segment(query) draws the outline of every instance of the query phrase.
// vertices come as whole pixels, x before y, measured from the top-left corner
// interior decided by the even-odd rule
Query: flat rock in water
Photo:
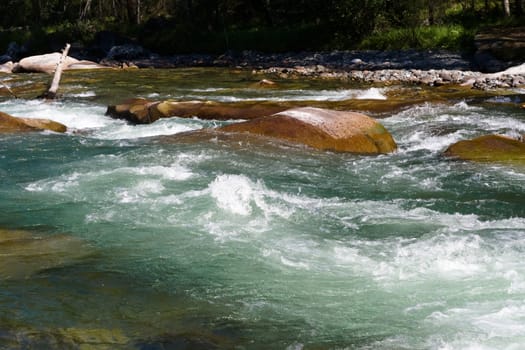
[[[136,124],[149,124],[161,118],[177,117],[184,118],[188,118],[197,117],[201,119],[210,120],[252,119],[264,116],[268,116],[286,109],[286,107],[270,104],[248,102],[234,103],[224,103],[208,101],[150,101],[143,99],[130,99],[119,104],[108,106],[106,114],[114,118],[123,119]]]
[[[514,164],[521,164],[525,165],[525,141],[502,135],[486,135],[470,140],[466,140],[460,141],[448,147],[444,154],[446,156],[453,157],[459,159],[480,162],[509,163]]]
[[[66,126],[60,123],[46,119],[30,118],[22,118],[14,117],[6,113],[0,112],[0,133],[26,132],[31,131],[41,131],[46,130],[63,133],[67,130]]]
[[[87,256],[92,254],[92,250],[81,239],[66,235],[53,235],[41,237],[26,231],[0,229],[0,255],[2,259],[0,266],[0,280],[5,279],[16,279],[27,278],[37,273],[47,269],[61,267],[74,263]]]
[[[269,137],[306,145],[321,150],[329,150],[362,154],[374,154],[389,153],[396,150],[397,146],[390,133],[376,120],[363,114],[353,112],[339,111],[309,107],[288,109],[268,117],[260,118],[240,123],[232,124],[217,129],[218,131],[234,133],[247,133]]]
[[[99,69],[108,69],[112,67],[105,66],[91,61],[83,60],[68,65],[66,68],[68,70],[80,70]]]

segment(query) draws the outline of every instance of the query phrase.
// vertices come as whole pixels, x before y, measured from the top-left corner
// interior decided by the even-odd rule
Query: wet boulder
[[[0,64],[0,73],[12,73],[14,65],[15,64],[11,61],[9,61],[2,64]]]
[[[24,58],[19,61],[19,70],[26,72],[31,72],[52,74],[55,70],[56,66],[60,59],[61,53],[56,52],[42,55],[31,56]],[[79,61],[77,59],[67,56],[65,64],[66,67],[73,63],[77,63]]]
[[[339,111],[309,107],[294,108],[266,117],[229,125],[217,129],[218,131],[232,133],[248,133],[306,145],[317,149],[364,154],[376,154],[389,153],[396,150],[397,146],[390,133],[376,120],[363,114],[345,111]]]
[[[92,253],[85,242],[77,238],[63,234],[59,235],[39,236],[27,231],[0,229],[0,255],[2,259],[0,266],[0,280],[5,279],[15,279],[26,278],[47,269],[66,266],[79,261]]]
[[[6,113],[0,112],[0,133],[26,132],[33,131],[40,131],[47,130],[61,133],[66,131],[67,127],[63,124],[46,119],[26,118],[22,118],[14,117]]]
[[[450,157],[462,160],[466,160],[480,162],[509,163],[514,164],[525,164],[525,144],[523,137],[517,138],[513,138],[502,135],[486,135],[469,140],[460,141],[450,146],[445,150],[444,155]]]
[[[68,70],[78,70],[99,69],[103,69],[112,68],[107,66],[99,64],[95,62],[86,60],[82,60],[70,64],[65,68]]]
[[[58,63],[61,57],[61,53],[56,52],[47,54],[27,57],[19,61],[17,70],[21,72],[31,72],[52,74],[55,70]],[[81,61],[68,55],[65,61],[64,70],[73,69],[92,69],[107,68],[109,67],[85,60]]]
[[[288,107],[273,104],[263,103],[244,102],[236,103],[226,103],[207,101],[150,101],[143,99],[130,99],[119,104],[108,106],[106,114],[114,118],[123,119],[136,124],[146,124],[151,123],[161,118],[177,117],[184,118],[189,118],[196,117],[207,120],[222,120],[243,119],[247,120],[270,115],[284,110]]]
[[[158,115],[152,116],[150,109],[154,104],[158,104],[160,102],[150,101],[145,99],[137,98],[135,99],[129,99],[122,102],[118,104],[108,106],[105,114],[113,118],[118,119],[123,119],[134,124],[148,124],[153,122],[161,118]]]

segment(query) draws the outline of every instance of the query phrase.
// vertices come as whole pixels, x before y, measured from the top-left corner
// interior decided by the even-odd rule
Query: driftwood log
[[[51,100],[56,98],[59,85],[64,65],[70,48],[70,43],[66,44],[66,45],[58,62],[54,73],[53,78],[48,91],[38,97]]]

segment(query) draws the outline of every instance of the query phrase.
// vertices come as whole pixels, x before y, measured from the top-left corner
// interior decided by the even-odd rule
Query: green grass
[[[473,40],[475,33],[475,29],[466,29],[462,26],[458,25],[442,25],[440,26],[429,26],[413,28],[392,29],[385,31],[373,33],[362,41],[359,45],[359,49],[397,50],[410,49],[439,49],[460,50],[464,51],[473,49]]]

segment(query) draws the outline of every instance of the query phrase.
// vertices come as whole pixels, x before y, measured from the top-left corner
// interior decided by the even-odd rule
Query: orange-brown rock
[[[316,149],[365,154],[372,154],[389,153],[395,151],[397,146],[389,132],[377,121],[363,114],[353,112],[332,110],[309,107],[287,109],[271,116],[234,124],[219,128],[218,131],[236,133],[249,133],[307,145]]]
[[[126,100],[116,105],[111,105],[107,107],[106,115],[110,116],[117,119],[123,119],[136,124],[147,124],[155,121],[160,118],[151,119],[149,107],[153,104],[159,103],[139,98]]]
[[[446,156],[452,157],[463,160],[482,162],[509,163],[516,164],[525,164],[525,141],[501,135],[486,135],[470,140],[466,140],[460,141],[448,147],[444,154]]]
[[[124,119],[137,124],[146,124],[151,123],[161,118],[175,117],[188,118],[197,117],[201,119],[221,120],[242,119],[252,119],[273,114],[285,110],[287,107],[270,104],[248,102],[236,103],[224,103],[208,101],[164,101],[160,102],[141,99],[130,99],[119,104],[108,106],[106,114],[112,117],[120,119]]]
[[[20,118],[14,117],[0,111],[0,133],[26,132],[31,131],[37,131],[48,130],[56,132],[65,132],[67,128],[65,125],[46,119]]]

